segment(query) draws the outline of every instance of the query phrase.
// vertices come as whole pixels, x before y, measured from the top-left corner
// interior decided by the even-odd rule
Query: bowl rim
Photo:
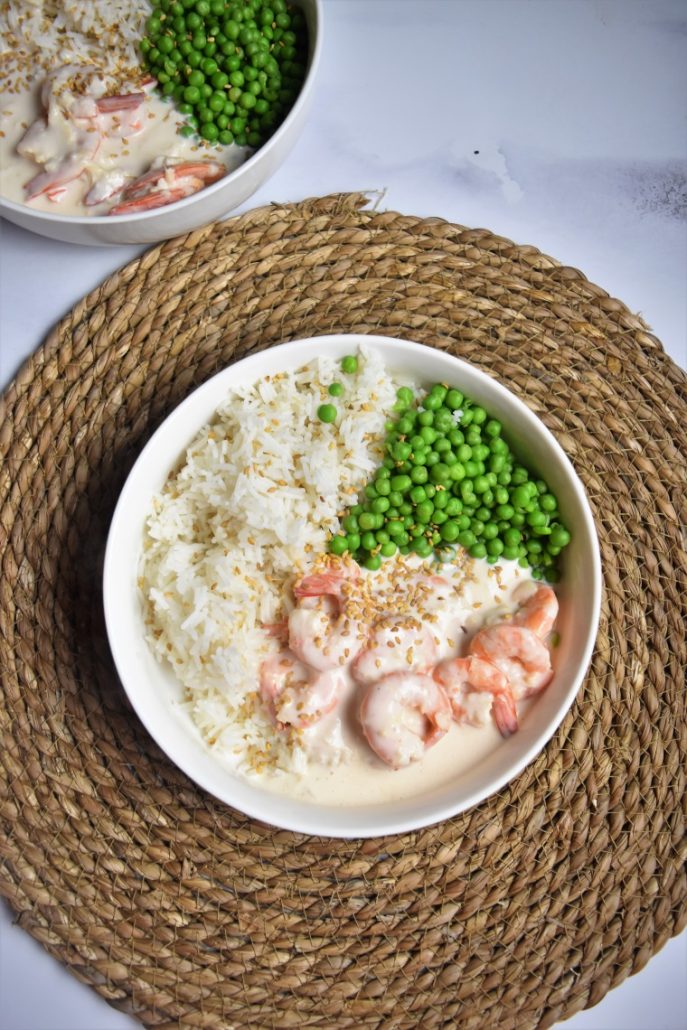
[[[308,0],[313,6],[314,44],[310,50],[307,70],[298,97],[282,123],[269,139],[248,158],[225,176],[190,196],[152,210],[116,216],[116,225],[135,224],[173,211],[177,212],[189,206],[201,197],[206,198],[226,188],[251,172],[254,166],[280,142],[307,102],[320,63],[323,44],[323,0]],[[114,224],[111,215],[65,215],[55,212],[37,210],[26,205],[0,195],[0,214],[5,210],[34,217],[38,221],[67,225],[84,226],[94,225],[98,226]]]
[[[112,584],[117,558],[117,539],[135,481],[149,456],[156,452],[172,419],[178,422],[224,379],[228,385],[237,368],[264,356],[264,350],[246,356],[220,370],[186,396],[162,421],[139,453],[120,492],[109,527],[103,570],[103,602],[108,642],[121,685],[140,721],[167,757],[195,783],[223,803],[264,824],[299,833],[341,839],[370,838],[419,830],[464,812],[497,793],[523,771],[547,745],[572,706],[587,673],[597,637],[602,595],[602,574],[599,544],[591,508],[583,485],[567,455],[552,433],[524,402],[490,374],[475,365],[436,348],[405,339],[365,334],[329,334],[272,345],[267,351],[290,355],[308,348],[331,345],[346,348],[368,345],[397,347],[401,353],[428,352],[449,361],[458,376],[463,369],[470,375],[489,381],[489,389],[494,389],[508,405],[514,405],[527,426],[542,436],[554,451],[575,493],[590,543],[591,570],[586,601],[590,615],[589,627],[569,685],[557,708],[530,744],[502,772],[480,788],[475,789],[460,803],[437,804],[428,815],[413,816],[413,806],[421,797],[401,799],[405,811],[385,821],[382,814],[392,806],[384,802],[363,806],[330,806],[298,800],[255,785],[212,758],[218,773],[222,768],[236,787],[245,787],[272,808],[268,816],[264,808],[243,798],[237,803],[232,790],[218,791],[217,782],[184,756],[170,750],[163,734],[142,709],[144,702],[133,684],[127,684],[124,668],[123,648],[120,653]],[[164,455],[165,467],[171,467],[183,451]],[[338,825],[336,817],[351,813],[345,829]],[[217,404],[205,412],[203,424],[213,417]],[[301,360],[304,365],[318,356],[313,352]],[[189,739],[196,729],[188,720]],[[196,433],[192,429],[187,436],[187,445]],[[401,362],[390,357],[391,368]]]

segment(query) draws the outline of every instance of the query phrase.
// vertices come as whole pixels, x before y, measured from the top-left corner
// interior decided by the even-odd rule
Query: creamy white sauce
[[[44,114],[40,97],[43,78],[33,84],[31,89],[14,94],[4,93],[0,95],[0,194],[7,199],[36,210],[68,215],[89,216],[106,214],[116,201],[116,196],[94,205],[85,205],[84,200],[92,184],[107,176],[115,178],[119,172],[130,182],[164,159],[175,161],[219,161],[230,171],[242,164],[250,152],[249,147],[207,145],[195,137],[185,137],[177,134],[185,119],[170,102],[163,101],[155,92],[148,92],[140,109],[143,129],[129,137],[105,136],[93,157],[86,162],[83,174],[65,185],[64,189],[55,200],[44,194],[27,201],[25,186],[43,168],[34,161],[19,154],[16,148],[28,130]],[[50,126],[52,141],[66,151],[71,140],[54,138],[61,128]]]
[[[308,769],[304,775],[270,770],[250,778],[268,790],[310,802],[341,806],[397,801],[431,791],[454,780],[473,767],[502,743],[503,739],[490,718],[484,726],[459,725],[455,721],[440,742],[426,750],[421,760],[399,769],[393,769],[376,756],[364,738],[359,719],[360,702],[366,688],[356,684],[346,668],[346,694],[335,711],[301,732],[301,740],[309,755]],[[430,565],[409,556],[408,561],[432,574],[451,579],[457,589],[445,603],[435,609],[437,620],[431,627],[438,645],[438,660],[465,654],[470,640],[481,626],[510,617],[535,584],[529,572],[512,560],[491,566],[484,561],[468,559],[460,569],[450,565]],[[383,570],[366,575],[383,576]],[[518,707],[522,712],[530,702]]]

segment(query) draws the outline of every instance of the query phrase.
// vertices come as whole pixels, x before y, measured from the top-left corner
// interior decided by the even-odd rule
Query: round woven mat
[[[164,244],[121,270],[77,305],[23,369],[5,395],[2,419],[0,634],[2,678],[0,714],[0,887],[25,927],[81,979],[146,1025],[219,1028],[354,1027],[416,1028],[544,1027],[598,1001],[686,925],[687,893],[684,859],[685,769],[687,754],[687,561],[684,533],[687,489],[687,380],[638,318],[575,270],[484,230],[365,209],[362,195],[344,195],[265,209]],[[585,483],[597,521],[606,578],[597,651],[579,698],[547,748],[507,789],[463,815],[420,832],[361,842],[304,837],[256,823],[204,794],[167,760],[135,719],[115,675],[104,634],[100,573],[108,520],[128,470],[151,432],[191,389],[238,357],[282,340],[342,331],[402,336],[448,350],[494,374],[526,401],[556,435]]]

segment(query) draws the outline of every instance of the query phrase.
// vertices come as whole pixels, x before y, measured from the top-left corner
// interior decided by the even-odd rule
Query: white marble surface
[[[282,170],[247,204],[287,201],[338,190],[385,189],[384,206],[409,213],[440,216],[470,226],[484,226],[518,242],[529,243],[577,268],[645,318],[675,361],[687,366],[687,270],[686,187],[687,7],[684,2],[629,0],[325,0],[326,40],[318,97],[308,128]],[[89,249],[43,240],[4,222],[0,258],[0,387],[7,384],[23,359],[39,344],[49,328],[85,293],[139,252],[137,248]],[[137,1025],[79,983],[11,921],[10,913],[0,904],[0,1030],[120,1030]],[[687,933],[682,934],[594,1008],[573,1017],[565,1026],[579,1030],[683,1030],[687,1025]]]

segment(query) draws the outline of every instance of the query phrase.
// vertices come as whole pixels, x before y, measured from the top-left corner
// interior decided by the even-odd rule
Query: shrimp
[[[502,736],[508,737],[518,730],[518,720],[516,706],[507,675],[490,661],[474,656],[444,660],[434,669],[434,677],[444,688],[450,700],[454,721],[475,726],[484,725],[491,713]]]
[[[136,179],[123,189],[120,202],[107,212],[111,215],[135,213],[157,208],[187,197],[220,178],[226,173],[225,167],[218,162],[205,161],[203,162],[188,162],[152,169]]]
[[[112,207],[106,214],[110,215],[131,214],[138,213],[164,206],[185,198],[201,189],[203,184],[200,180],[189,180],[184,187],[174,188],[155,192],[129,200],[124,200]]]
[[[540,638],[544,639],[552,629],[558,613],[559,607],[556,595],[551,586],[541,585],[521,605],[512,621],[514,625],[522,626],[536,633]]]
[[[143,103],[146,94],[142,92],[134,93],[105,96],[96,100],[96,106],[99,113],[110,113],[119,111],[136,109]]]
[[[342,675],[337,670],[312,675],[305,665],[286,651],[265,659],[260,668],[260,695],[276,725],[282,729],[288,727],[303,728],[317,721],[334,709],[340,698],[345,682]]]
[[[360,710],[360,719],[363,732],[370,746],[380,759],[394,768],[401,768],[422,758],[426,750],[438,742],[449,729],[451,722],[451,704],[442,686],[429,676],[410,673],[394,673],[370,685],[363,698]]]
[[[434,664],[437,656],[437,646],[430,629],[413,616],[401,616],[387,615],[376,623],[366,647],[359,653],[352,666],[352,675],[359,684],[366,685],[393,673],[408,672],[427,673]]]
[[[470,643],[469,654],[491,662],[507,676],[513,696],[516,701],[529,697],[543,690],[549,683],[553,675],[549,650],[546,645],[534,631],[523,626],[502,623],[482,629],[475,636]]]
[[[212,183],[223,176],[226,172],[226,167],[217,161],[193,161],[171,164],[151,169],[137,178],[124,189],[122,196],[123,200],[129,200],[147,196],[151,193],[160,190],[172,189],[176,186],[181,186],[185,180],[191,180],[195,183],[199,181],[201,185]]]
[[[294,654],[304,663],[321,672],[346,664],[354,659],[365,644],[368,632],[354,613],[351,585],[359,575],[348,566],[342,566],[337,570],[306,576],[295,585],[294,593],[300,603],[290,614],[288,619],[289,645]]]
[[[360,571],[357,565],[342,563],[324,572],[306,575],[296,582],[294,589],[294,594],[298,602],[302,603],[305,598],[313,598],[330,597],[341,603],[350,594],[352,589],[351,584],[360,579]]]

